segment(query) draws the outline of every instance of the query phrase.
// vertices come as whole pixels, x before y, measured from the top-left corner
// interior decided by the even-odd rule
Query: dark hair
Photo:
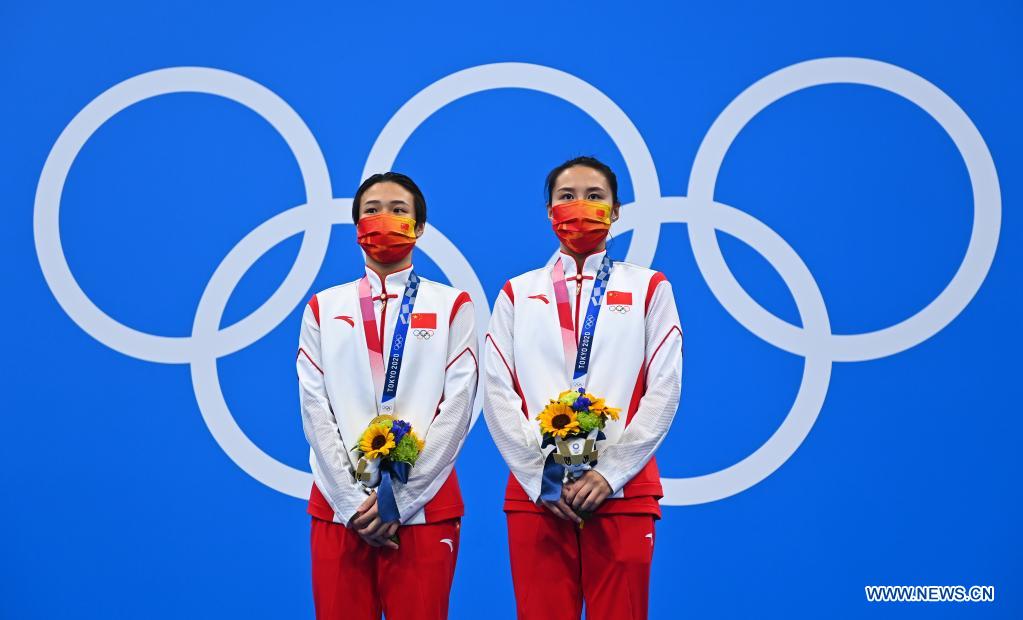
[[[352,215],[353,223],[358,223],[361,199],[364,193],[371,187],[377,184],[387,182],[393,182],[403,187],[413,195],[415,212],[415,219],[417,226],[427,223],[427,208],[425,199],[422,192],[418,186],[409,176],[396,172],[390,171],[383,173],[377,173],[364,180],[355,193],[352,206]]]
[[[576,166],[585,166],[600,172],[605,178],[611,191],[612,199],[612,205],[619,205],[617,177],[610,167],[594,157],[590,156],[580,156],[569,160],[552,169],[547,175],[545,183],[545,193],[548,207],[552,203],[554,187],[560,174],[569,168]]]

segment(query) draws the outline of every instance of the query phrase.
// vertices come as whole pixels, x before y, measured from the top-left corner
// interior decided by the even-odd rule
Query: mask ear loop
[[[612,234],[610,227],[609,226],[608,234],[608,238],[606,244],[606,249],[609,253],[612,248],[613,248],[613,244],[616,238]],[[612,227],[617,220],[617,218],[612,219],[611,225]]]

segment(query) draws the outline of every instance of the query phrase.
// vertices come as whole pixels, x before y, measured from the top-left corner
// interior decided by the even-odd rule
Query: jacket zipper
[[[382,289],[381,296],[382,305],[380,325],[379,332],[380,330],[379,340],[381,344],[381,354],[384,358],[384,335],[386,323],[386,313],[388,297],[387,295],[385,278],[381,278],[381,285]]]
[[[579,313],[581,297],[581,293],[582,281],[577,278],[576,283],[577,292],[576,290],[575,326],[575,337],[577,344],[579,339]]]
[[[575,338],[577,345],[579,340],[579,317],[581,302],[581,291],[585,278],[583,274],[583,265],[577,259],[576,263],[577,269],[577,273],[575,277],[576,285],[575,324]]]

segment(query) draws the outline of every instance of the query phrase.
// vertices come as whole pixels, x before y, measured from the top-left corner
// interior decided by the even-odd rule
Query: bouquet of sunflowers
[[[373,419],[361,436],[357,446],[352,451],[358,454],[359,458],[355,477],[369,489],[379,486],[383,472],[388,472],[396,477],[403,483],[407,481],[408,471],[416,462],[424,446],[424,442],[417,436],[410,423],[385,414]]]
[[[565,479],[574,479],[581,472],[590,469],[597,462],[598,452],[596,442],[604,438],[602,430],[606,426],[607,420],[619,420],[620,408],[608,407],[603,399],[586,392],[584,388],[562,392],[557,399],[551,400],[537,417],[543,438],[543,448],[552,444],[556,447],[552,455],[554,462],[565,467]]]
[[[393,486],[394,482],[407,483],[410,471],[424,447],[424,441],[418,437],[408,422],[397,419],[390,415],[382,415],[373,419],[361,436],[358,445],[351,450],[359,455],[356,471],[356,478],[367,488],[376,488],[378,508],[380,517],[385,523],[402,519],[395,499]],[[398,543],[398,537],[396,533],[391,539]]]

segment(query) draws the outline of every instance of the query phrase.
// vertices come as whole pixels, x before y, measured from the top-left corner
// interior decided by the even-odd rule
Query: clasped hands
[[[577,479],[565,483],[562,488],[562,495],[556,502],[541,500],[542,504],[558,517],[581,524],[583,520],[579,513],[593,513],[611,495],[612,489],[604,477],[596,471],[591,469],[586,471]]]
[[[612,489],[603,476],[594,470],[588,470],[579,478],[568,482],[562,486],[562,495],[556,502],[541,500],[542,504],[558,517],[581,524],[583,520],[578,513],[592,513],[611,495]],[[401,526],[399,521],[384,522],[379,515],[376,492],[374,490],[356,511],[348,525],[370,546],[398,549],[398,545],[392,538]]]
[[[353,529],[366,543],[374,547],[385,547],[391,549],[399,549],[398,545],[392,538],[397,532],[400,525],[399,521],[384,522],[380,517],[377,500],[377,494],[374,490],[359,507],[349,522],[349,528]]]

